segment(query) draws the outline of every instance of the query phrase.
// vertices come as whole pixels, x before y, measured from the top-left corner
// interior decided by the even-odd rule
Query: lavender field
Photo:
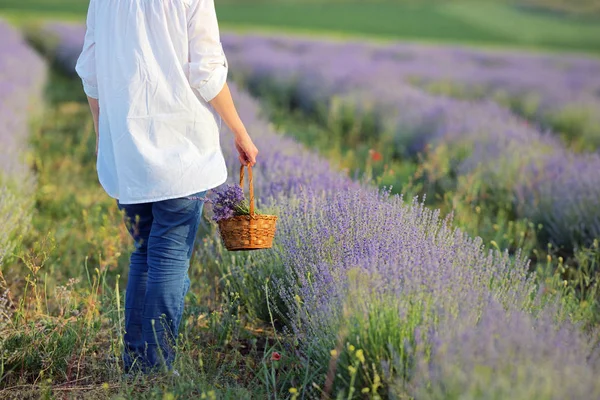
[[[0,219],[2,226],[0,233],[0,266],[4,258],[11,256],[20,236],[28,230],[33,205],[31,199],[33,194],[34,178],[27,165],[25,158],[30,124],[34,122],[35,116],[39,116],[43,105],[42,92],[46,79],[46,66],[43,60],[30,48],[21,34],[0,19],[0,36],[2,40],[0,47],[0,105]]]
[[[476,50],[460,47],[408,44],[378,45],[362,42],[339,42],[281,37],[275,38],[246,35],[242,36],[230,35],[223,38],[233,61],[250,68],[253,74],[279,79],[297,78],[304,81],[300,84],[321,87],[321,92],[312,94],[312,87],[300,88],[301,95],[319,100],[319,96],[330,97],[343,91],[369,88],[370,101],[377,98],[387,101],[386,92],[390,87],[399,93],[407,83],[437,94],[466,99],[488,99],[493,100],[547,129],[553,128],[569,142],[582,139],[580,146],[596,148],[600,137],[600,59],[577,56],[540,54],[512,51],[494,51]]]
[[[392,46],[256,36],[225,35],[223,39],[237,86],[233,86],[237,106],[261,153],[255,176],[259,207],[280,215],[276,246],[270,251],[235,255],[224,250],[214,225],[206,219],[190,273],[193,283],[182,328],[176,365],[182,376],[123,378],[119,361],[124,268],[131,245],[121,229],[115,204],[105,199],[95,180],[91,123],[72,67],[82,44],[82,26],[50,24],[31,36],[55,68],[47,90],[63,94],[49,99],[41,129],[29,131],[37,166],[36,210],[22,257],[2,262],[3,276],[0,328],[0,398],[88,398],[441,399],[600,399],[600,350],[597,295],[600,227],[599,158],[593,139],[598,122],[586,116],[572,133],[591,145],[586,153],[557,131],[554,116],[572,109],[597,112],[600,62],[591,59],[399,45]],[[347,126],[367,119],[372,129],[357,136],[374,137],[388,150],[381,156],[421,163],[445,191],[458,191],[461,184],[473,184],[515,212],[515,217],[541,225],[538,247],[547,249],[543,239],[562,249],[560,255],[501,248],[472,235],[420,198],[405,198],[366,179],[355,179],[299,140],[277,131],[268,119],[267,100],[300,112],[308,119]],[[12,29],[6,27],[19,51],[30,56],[27,66],[39,65],[34,82],[24,86],[39,100],[46,67]],[[1,101],[0,114],[22,116],[20,150],[27,135],[28,104]],[[237,159],[231,136],[223,132],[223,148],[234,183]],[[3,63],[0,78],[25,72],[24,64]],[[29,171],[15,159],[5,171]],[[540,99],[529,109],[525,106],[530,95]],[[29,232],[20,227],[9,232],[5,224],[0,233]],[[39,245],[49,237],[53,246]],[[543,75],[556,84],[544,85]]]
[[[433,175],[451,174],[460,178],[476,175],[478,181],[486,182],[486,189],[502,201],[514,203],[515,214],[544,225],[546,238],[559,246],[590,245],[600,234],[600,174],[600,159],[595,145],[600,129],[600,60],[579,57],[477,51],[460,48],[430,47],[411,45],[380,46],[357,42],[332,42],[291,38],[229,35],[223,39],[231,61],[238,69],[241,80],[257,93],[264,91],[280,96],[277,100],[315,114],[344,104],[358,114],[372,115],[376,122],[376,132],[395,158],[405,158],[437,148],[447,148],[446,160],[441,167],[450,171],[433,171]],[[564,144],[559,137],[577,136],[581,147],[591,149],[583,152],[573,150],[568,139]],[[447,88],[447,93],[432,93],[424,88]],[[552,129],[564,125],[565,132]],[[330,119],[332,115],[324,115],[321,119]]]

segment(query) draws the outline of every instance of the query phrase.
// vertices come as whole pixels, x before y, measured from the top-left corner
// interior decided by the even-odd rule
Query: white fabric
[[[76,68],[87,96],[99,99],[100,109],[97,169],[100,182],[109,195],[124,204],[151,202],[180,197],[211,189],[225,182],[227,173],[220,145],[220,118],[208,103],[222,90],[227,77],[228,65],[222,48],[213,0],[91,0],[88,13],[85,43]]]

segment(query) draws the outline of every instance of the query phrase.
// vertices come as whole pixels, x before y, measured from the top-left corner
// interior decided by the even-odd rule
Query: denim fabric
[[[125,327],[123,360],[126,372],[133,369],[145,371],[164,366],[170,369],[175,356],[175,343],[184,308],[184,298],[190,286],[188,271],[203,207],[206,192],[200,192],[186,197],[149,203],[133,204],[118,204],[120,210],[124,210],[127,227],[134,240],[135,248],[131,255],[129,272],[125,298]]]

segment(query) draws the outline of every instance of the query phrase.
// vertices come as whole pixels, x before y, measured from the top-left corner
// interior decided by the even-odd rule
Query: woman
[[[85,43],[76,68],[88,98],[95,125],[98,178],[106,193],[115,199],[129,222],[128,227],[135,243],[135,249],[131,256],[125,303],[124,370],[139,369],[145,371],[161,366],[171,367],[175,355],[174,346],[184,307],[184,298],[189,288],[188,270],[206,191],[226,182],[227,172],[220,146],[219,129],[222,118],[234,134],[240,162],[254,166],[258,152],[237,113],[226,82],[228,66],[221,44],[213,0],[90,0]]]

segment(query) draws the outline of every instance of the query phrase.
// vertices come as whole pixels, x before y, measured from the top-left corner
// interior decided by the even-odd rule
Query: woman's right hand
[[[235,144],[238,151],[240,163],[243,165],[247,165],[254,166],[256,163],[256,159],[258,154],[258,150],[252,141],[248,133],[237,136],[236,135]]]

